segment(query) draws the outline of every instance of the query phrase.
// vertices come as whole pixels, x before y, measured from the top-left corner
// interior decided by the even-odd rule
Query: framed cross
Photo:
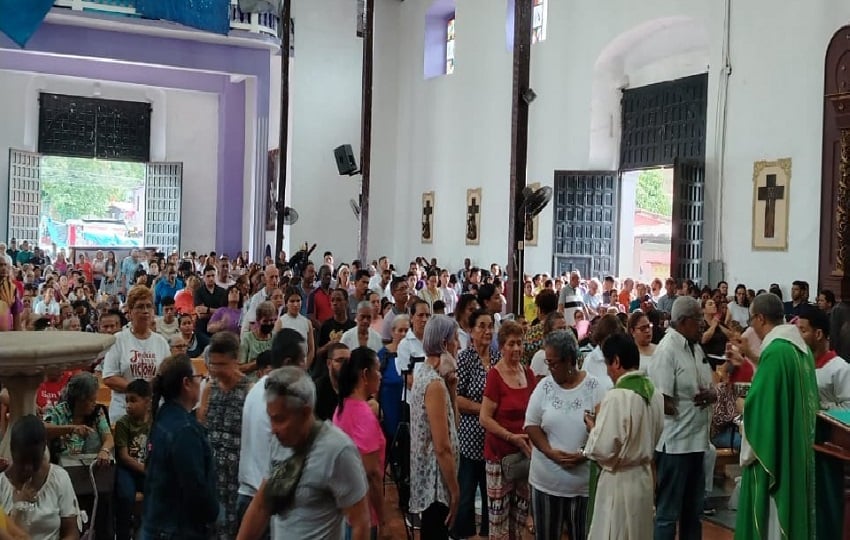
[[[423,192],[422,216],[421,243],[432,243],[432,216],[434,212],[434,200],[433,202],[434,192]]]
[[[759,161],[754,163],[753,182],[752,245],[753,250],[787,251],[788,243],[791,169],[791,158],[785,158],[772,161]]]

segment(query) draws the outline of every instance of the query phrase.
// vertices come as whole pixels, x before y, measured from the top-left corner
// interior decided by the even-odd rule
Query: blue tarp
[[[120,236],[116,234],[98,234],[90,232],[82,232],[82,238],[88,245],[101,246],[139,246],[140,244],[138,240]]]
[[[22,48],[39,27],[53,5],[54,0],[0,0],[0,32],[4,33]]]
[[[136,7],[137,12],[146,18],[167,20],[203,30],[226,35],[230,28],[230,0],[137,0]]]

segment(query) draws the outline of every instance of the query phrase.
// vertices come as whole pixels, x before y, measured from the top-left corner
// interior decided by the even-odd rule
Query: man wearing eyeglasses
[[[814,358],[798,328],[784,323],[785,309],[780,299],[772,294],[760,294],[750,306],[751,326],[763,343],[758,366],[743,405],[742,445],[741,450],[742,479],[739,506],[743,511],[739,512],[736,524],[736,537],[744,540],[766,538],[815,538],[815,456],[813,448],[815,441],[815,420],[819,404]],[[732,350],[729,355],[733,363],[743,362],[740,353]],[[817,538],[838,538],[818,529]]]
[[[711,369],[699,344],[701,336],[700,325],[703,316],[700,302],[689,296],[678,296],[672,303],[670,314],[670,326],[657,348],[649,367],[649,376],[656,389],[663,395],[665,419],[663,432],[656,448],[657,479],[658,483],[654,539],[659,540],[674,540],[678,525],[679,539],[690,540],[701,538],[701,513],[703,509],[705,481],[704,468],[704,454],[709,445],[709,427],[711,406],[716,400]]]

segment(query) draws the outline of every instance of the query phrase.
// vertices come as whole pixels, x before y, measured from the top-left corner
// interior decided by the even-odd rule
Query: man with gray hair
[[[813,448],[815,441],[815,421],[819,403],[814,359],[798,328],[784,323],[785,309],[780,299],[772,294],[763,294],[756,297],[750,307],[750,326],[762,341],[759,363],[743,405],[744,419],[741,453],[742,478],[739,507],[748,510],[737,513],[736,536],[744,539],[815,538],[815,456]],[[740,353],[733,349],[728,353],[733,363],[743,363]],[[817,530],[818,538],[838,537]]]
[[[346,331],[341,337],[340,343],[346,345],[351,351],[361,346],[365,346],[371,349],[376,353],[383,347],[382,336],[378,332],[371,328],[373,308],[370,302],[365,300],[358,303],[355,318],[356,326]]]
[[[367,498],[368,484],[359,451],[347,435],[330,423],[318,421],[315,416],[316,388],[306,370],[296,366],[286,366],[270,372],[264,383],[266,408],[274,437],[271,453],[271,469],[250,504],[242,522],[237,540],[257,540],[272,518],[272,538],[297,538],[301,540],[322,540],[342,537],[345,521],[351,528],[351,539],[368,540],[370,532],[370,516]]]
[[[699,301],[689,296],[679,296],[672,302],[670,327],[658,346],[648,369],[648,374],[657,391],[663,395],[665,419],[662,434],[656,447],[657,480],[658,484],[654,540],[675,540],[678,522],[679,539],[688,540],[701,538],[702,528],[700,518],[704,502],[704,455],[709,443],[709,428],[711,405],[716,399],[711,368],[699,344],[701,336],[700,324],[704,316]]]

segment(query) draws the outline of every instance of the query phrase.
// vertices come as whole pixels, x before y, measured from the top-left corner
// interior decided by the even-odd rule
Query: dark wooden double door
[[[673,224],[671,254],[671,268],[675,278],[701,280],[703,272],[702,262],[704,217],[706,108],[707,104],[707,73],[623,91],[621,108],[623,129],[620,153],[621,171],[673,165],[674,171]],[[553,242],[553,271],[557,274],[578,269],[583,276],[617,275],[620,222],[620,171],[556,171],[554,182],[555,196]]]
[[[582,276],[595,277],[617,274],[620,218],[620,173],[616,171],[555,171],[555,185],[553,246],[555,275],[574,270],[579,270]],[[671,266],[676,278],[700,280],[702,275],[705,173],[703,163],[683,161],[674,165],[674,195],[673,228],[671,242]]]

